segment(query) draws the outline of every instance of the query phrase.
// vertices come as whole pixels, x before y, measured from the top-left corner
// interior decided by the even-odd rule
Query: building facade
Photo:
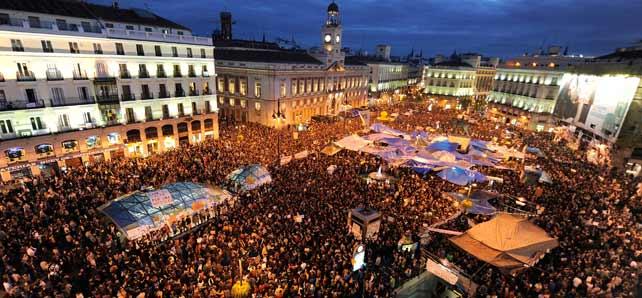
[[[487,99],[489,103],[489,115],[499,121],[516,124],[529,129],[541,131],[548,130],[555,126],[552,114],[560,88],[561,80],[565,73],[548,69],[536,68],[525,69],[501,67],[497,69],[492,92]]]
[[[31,0],[0,3],[0,73],[0,150],[5,154],[0,160],[0,170],[3,180],[39,173],[48,174],[63,167],[78,166],[85,163],[119,157],[142,156],[170,149],[180,144],[197,142],[206,138],[218,138],[217,99],[213,90],[215,83],[213,52],[210,38],[193,36],[190,30],[145,10],[125,9],[82,2]]]
[[[474,85],[476,78],[476,72],[475,68],[468,64],[454,61],[446,61],[424,67],[424,93],[438,97],[444,96],[457,98],[472,97],[474,94]]]
[[[367,105],[368,69],[366,64],[346,59],[341,49],[342,37],[342,30],[338,6],[333,2],[328,8],[326,20],[321,29],[321,46],[307,52],[282,49],[272,43],[235,40],[231,42],[216,42],[215,57],[218,76],[216,85],[220,110],[221,120],[226,123],[243,122],[254,122],[269,126],[302,124],[309,121],[314,115],[336,115],[342,111]]]

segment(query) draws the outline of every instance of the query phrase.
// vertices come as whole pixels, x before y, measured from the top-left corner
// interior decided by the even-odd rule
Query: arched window
[[[54,150],[53,145],[49,144],[40,144],[34,147],[36,153],[39,154],[43,154],[52,153]]]
[[[172,136],[174,134],[173,130],[173,126],[170,124],[166,125],[165,124],[162,128],[162,132],[163,136]]]
[[[156,139],[158,138],[158,134],[157,129],[156,127],[148,127],[146,128],[145,129],[145,133],[146,139]]]
[[[136,129],[132,129],[132,130],[127,131],[126,136],[127,134],[127,141],[128,143],[141,142],[141,139],[140,130]]]
[[[201,129],[201,121],[197,120],[191,122],[192,131],[200,131]]]
[[[182,122],[177,125],[178,134],[179,133],[183,133],[188,132],[188,124],[186,122]]]
[[[204,122],[204,126],[205,130],[211,130],[213,127],[213,119],[205,119]]]

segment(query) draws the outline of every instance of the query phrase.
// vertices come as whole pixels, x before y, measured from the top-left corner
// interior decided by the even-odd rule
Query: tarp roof
[[[258,164],[253,164],[236,170],[229,174],[227,178],[233,185],[236,190],[245,191],[251,190],[272,181],[271,175],[266,168]]]
[[[162,227],[169,219],[169,217],[187,213],[192,213],[204,207],[218,204],[230,198],[230,193],[220,188],[189,182],[180,182],[162,186],[160,188],[148,191],[139,191],[119,197],[97,208],[114,222],[122,231],[124,231],[129,239],[138,238],[135,236],[141,236],[147,230],[151,230]],[[163,200],[154,201],[154,198],[158,198],[167,194],[170,195]],[[135,229],[138,231],[133,238],[130,231]]]
[[[505,273],[512,273],[533,265],[549,250],[559,246],[557,239],[551,237],[542,229],[528,221],[526,217],[502,213],[489,221],[476,225],[461,235],[450,238],[453,243],[465,251],[481,260],[497,267]]]

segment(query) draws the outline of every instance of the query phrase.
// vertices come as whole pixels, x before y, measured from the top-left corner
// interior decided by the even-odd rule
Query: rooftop
[[[304,52],[280,50],[247,49],[245,48],[215,48],[214,54],[215,60],[255,62],[274,63],[297,64],[309,64],[320,65],[323,63]]]
[[[642,50],[632,50],[630,51],[618,51],[602,56],[596,58],[596,60],[617,59],[622,59],[626,60],[631,59],[642,59]]]
[[[470,64],[459,61],[455,61],[451,60],[450,61],[446,61],[433,64],[433,66],[442,67],[459,67],[472,68],[472,66]]]
[[[149,11],[141,9],[127,9],[110,6],[87,3],[82,1],[48,0],[2,0],[0,3],[0,9],[30,12],[82,18],[95,19],[97,18],[110,21],[128,23],[171,28],[190,31],[190,29],[167,19],[161,17]]]

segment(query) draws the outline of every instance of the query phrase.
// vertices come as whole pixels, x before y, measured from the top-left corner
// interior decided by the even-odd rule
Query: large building
[[[213,90],[215,83],[213,52],[210,38],[193,36],[189,29],[145,10],[91,4],[81,1],[44,0],[0,1],[0,151],[4,153],[0,161],[0,173],[3,180],[41,173],[47,175],[63,167],[79,166],[88,162],[131,156],[143,156],[172,148],[182,143],[190,143],[218,136],[217,101]]]
[[[348,109],[367,105],[368,68],[366,64],[346,58],[342,48],[343,35],[339,7],[334,2],[328,6],[326,19],[320,30],[320,46],[309,51],[284,50],[274,43],[237,40],[231,38],[214,38],[217,75],[217,89],[221,119],[227,123],[240,122],[254,122],[269,126],[277,126],[285,124],[300,124],[309,121],[314,115],[335,115]],[[226,27],[227,18],[222,18],[222,27]]]

